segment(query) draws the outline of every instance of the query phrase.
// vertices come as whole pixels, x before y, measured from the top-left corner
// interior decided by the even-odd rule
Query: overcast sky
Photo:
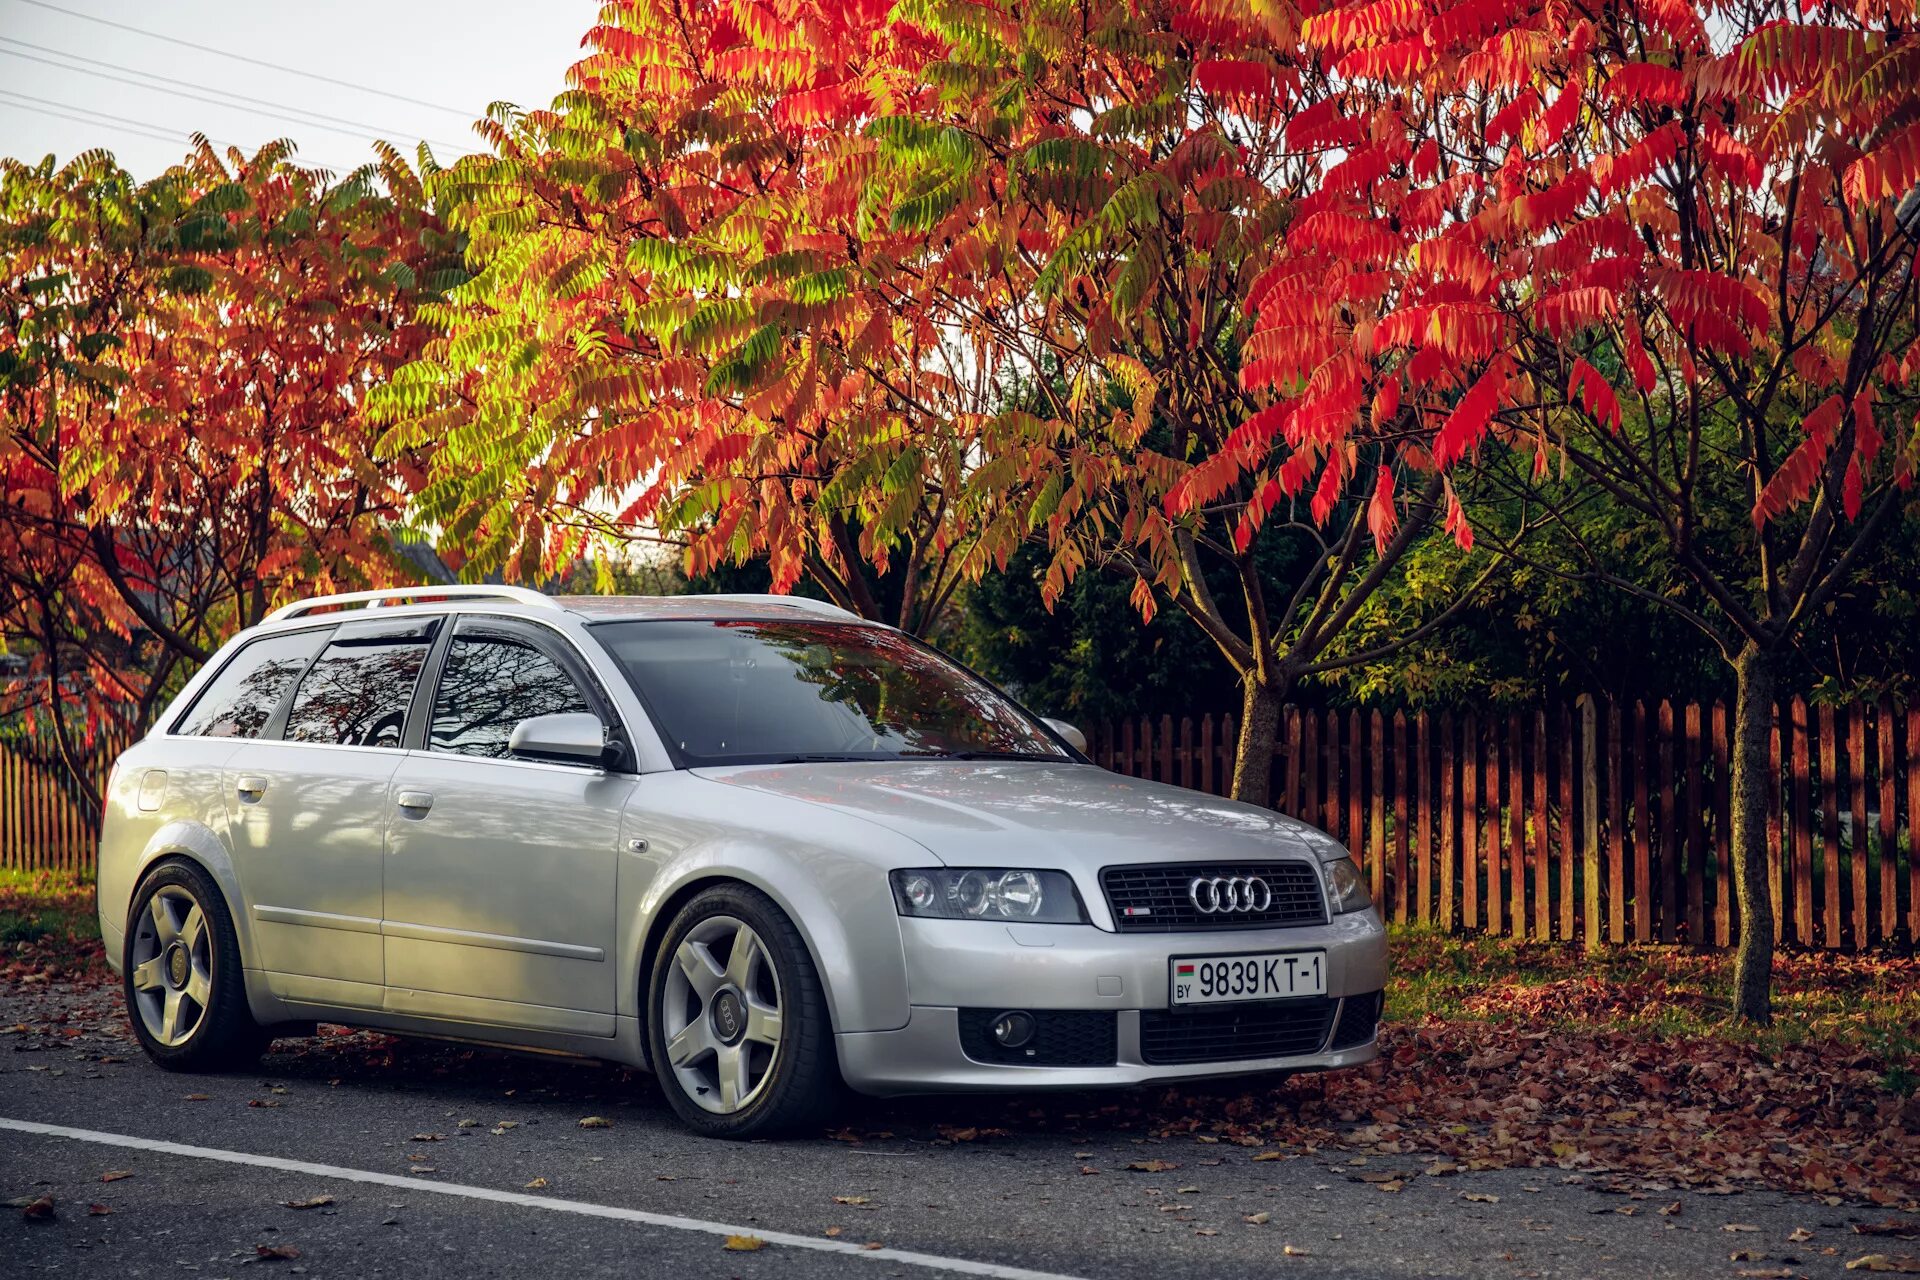
[[[597,0],[331,0],[324,4],[248,0],[0,0],[0,153],[35,163],[50,152],[62,161],[87,148],[107,147],[139,178],[151,177],[185,154],[192,130],[250,151],[278,136],[295,139],[301,159],[343,171],[371,159],[370,138],[392,141],[411,159],[419,139],[428,139],[442,164],[480,145],[469,127],[492,100],[543,106],[565,86],[563,79],[598,11]]]

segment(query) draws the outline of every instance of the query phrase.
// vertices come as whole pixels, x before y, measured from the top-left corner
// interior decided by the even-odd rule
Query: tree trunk
[[[1770,1023],[1775,910],[1768,875],[1767,817],[1774,680],[1773,654],[1748,641],[1735,660],[1736,693],[1731,762],[1731,813],[1730,846],[1740,920],[1734,976],[1734,1011],[1737,1017],[1763,1025]]]
[[[1263,680],[1258,672],[1249,672],[1243,678],[1243,705],[1236,751],[1232,799],[1263,806],[1270,804],[1270,780],[1284,688],[1271,680]]]

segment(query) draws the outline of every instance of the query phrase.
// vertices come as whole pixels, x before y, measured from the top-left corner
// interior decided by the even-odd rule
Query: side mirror
[[[604,765],[618,759],[619,744],[610,740],[607,730],[598,717],[590,713],[562,713],[529,718],[516,723],[509,740],[509,754],[516,757],[565,763]]]
[[[1076,726],[1061,720],[1043,717],[1043,721],[1072,747],[1083,755],[1088,752],[1088,744],[1084,735]]]

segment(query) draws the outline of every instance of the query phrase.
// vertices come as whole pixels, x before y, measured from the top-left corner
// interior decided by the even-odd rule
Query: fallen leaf
[[[867,1241],[862,1246],[863,1249],[871,1251],[882,1249],[885,1246],[879,1241]]]
[[[1478,1192],[1462,1192],[1460,1196],[1462,1200],[1476,1203],[1495,1204],[1500,1203],[1500,1197],[1494,1194]]]
[[[743,1235],[727,1235],[723,1246],[726,1250],[737,1251],[757,1251],[767,1247],[767,1241],[758,1237]]]
[[[1200,1193],[1200,1188],[1196,1186],[1184,1186],[1176,1189],[1176,1194],[1196,1194]]]
[[[1764,1250],[1754,1249],[1733,1250],[1729,1256],[1729,1260],[1735,1262],[1756,1262],[1764,1260],[1766,1256]]]
[[[1097,1175],[1101,1172],[1096,1168],[1089,1166],[1081,1166],[1078,1171],[1082,1176]]]
[[[1271,1220],[1271,1213],[1267,1211],[1262,1211],[1245,1216],[1244,1221],[1251,1225],[1265,1225]]]
[[[95,1202],[89,1205],[88,1212],[90,1216],[104,1216],[109,1215],[112,1211],[110,1207],[104,1204]]]
[[[1754,1224],[1738,1223],[1727,1223],[1722,1226],[1723,1231],[1732,1233],[1749,1232],[1758,1232],[1762,1229]]]
[[[288,1209],[303,1210],[335,1204],[335,1199],[332,1195],[322,1194],[307,1199],[283,1202]]]
[[[870,1203],[870,1197],[863,1195],[845,1195],[832,1197],[835,1203],[852,1206],[862,1206]]]
[[[537,1190],[547,1188],[550,1184],[548,1179],[544,1177],[536,1177],[525,1184],[525,1188]]]
[[[1739,1269],[1735,1274],[1743,1280],[1792,1280],[1796,1273],[1789,1267]]]
[[[29,1221],[47,1221],[54,1220],[55,1215],[54,1211],[55,1201],[51,1194],[43,1194],[37,1198],[28,1202],[22,1209],[22,1217]]]
[[[282,1105],[278,1099],[250,1099],[246,1105],[250,1108],[276,1108]]]
[[[1284,1256],[1301,1257],[1310,1256],[1306,1249],[1289,1243],[1284,1245],[1281,1252]]]
[[[1855,1223],[1852,1228],[1855,1233],[1863,1235],[1883,1235],[1904,1238],[1920,1237],[1920,1221],[1890,1218],[1878,1223]]]
[[[100,1182],[109,1183],[134,1176],[132,1170],[109,1170],[101,1175]]]
[[[257,1257],[263,1260],[291,1260],[299,1258],[301,1254],[299,1249],[291,1245],[257,1245],[255,1250]]]
[[[824,1234],[829,1237],[838,1238],[843,1232],[843,1228],[839,1226],[832,1226],[825,1229]]]
[[[1129,1171],[1148,1173],[1159,1173],[1179,1168],[1178,1162],[1172,1162],[1156,1158],[1150,1160],[1131,1162],[1126,1166]]]
[[[1193,1234],[1197,1236],[1217,1236],[1219,1233],[1217,1229],[1206,1227],[1196,1228]]]
[[[193,1102],[197,1102],[210,1100],[210,1095],[203,1093],[191,1093],[183,1096],[183,1100]]]
[[[495,1123],[494,1128],[495,1132],[509,1130],[519,1127],[519,1122],[511,1120],[502,1120]],[[587,1121],[598,1119],[597,1117],[591,1117],[581,1122],[582,1127],[601,1127],[611,1123],[602,1121],[600,1125],[591,1125]]]
[[[1251,1161],[1255,1162],[1276,1161],[1284,1158],[1284,1153],[1277,1151],[1263,1151],[1253,1156]]]
[[[1877,1254],[1863,1255],[1847,1262],[1844,1267],[1850,1271],[1861,1271],[1881,1273],[1920,1274],[1920,1256]]]
[[[432,1133],[416,1133],[408,1140],[416,1142],[435,1142],[443,1140],[443,1135]]]
[[[1814,1232],[1805,1228],[1796,1228],[1787,1237],[1789,1242],[1799,1243],[1811,1240],[1814,1236]]]
[[[599,1129],[612,1127],[612,1121],[600,1116],[589,1116],[578,1121],[578,1127],[585,1129]]]
[[[1663,1207],[1658,1211],[1661,1216],[1678,1216],[1682,1214],[1683,1210],[1683,1205],[1681,1201],[1675,1201]]]

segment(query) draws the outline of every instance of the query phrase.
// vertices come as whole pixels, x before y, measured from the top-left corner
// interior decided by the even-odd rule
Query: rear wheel
[[[842,1092],[828,1013],[817,970],[797,929],[770,899],[747,886],[729,885],[703,891],[686,904],[668,926],[651,971],[647,1020],[650,1057],[670,1105],[687,1125],[712,1137],[745,1138],[790,1131],[825,1120]]]
[[[204,1071],[255,1063],[268,1043],[268,1034],[253,1021],[248,1010],[236,933],[223,897],[206,873],[184,862],[165,863],[144,881],[135,896],[126,931],[123,958],[124,989],[135,1035],[150,1058],[169,1070]]]

